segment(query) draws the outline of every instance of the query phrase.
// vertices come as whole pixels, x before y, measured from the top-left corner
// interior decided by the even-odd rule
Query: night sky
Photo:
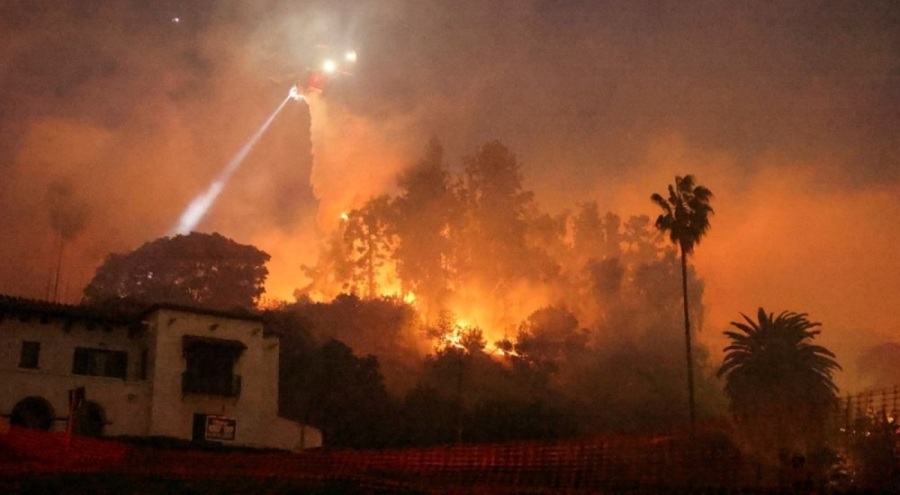
[[[199,230],[217,232],[272,253],[269,295],[286,298],[301,284],[299,264],[312,262],[320,235],[332,228],[340,212],[363,204],[371,195],[393,191],[396,172],[421,156],[432,135],[443,141],[453,167],[487,140],[499,139],[515,152],[543,210],[555,213],[589,200],[621,215],[658,214],[648,197],[688,172],[715,193],[712,228],[693,258],[707,285],[708,312],[701,339],[721,349],[720,332],[742,312],[794,310],[824,324],[823,342],[844,355],[845,369],[862,347],[883,341],[898,342],[900,297],[900,111],[900,3],[889,1],[837,2],[803,0],[778,2],[545,0],[221,1],[2,1],[0,13],[0,293],[46,298],[62,232],[66,236],[62,298],[73,302],[106,253],[130,250],[167,233],[191,198],[201,191],[285,97],[289,88],[330,49],[356,48],[360,58],[352,74],[336,80],[313,108],[291,102],[234,177]]]

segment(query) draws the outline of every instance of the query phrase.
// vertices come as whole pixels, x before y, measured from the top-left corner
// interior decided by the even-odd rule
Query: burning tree
[[[425,304],[424,313],[429,320],[437,318],[444,307],[455,268],[453,244],[453,236],[460,226],[460,204],[458,196],[451,183],[442,146],[434,138],[428,145],[425,157],[399,176],[397,182],[401,191],[394,203],[398,243],[394,254],[398,273],[404,284],[404,292],[413,291],[417,299]]]
[[[515,278],[533,276],[539,256],[531,247],[527,241],[530,214],[533,209],[533,192],[523,190],[521,167],[516,156],[499,141],[492,141],[485,144],[473,155],[466,157],[462,192],[466,218],[462,262],[470,275],[500,285]]]
[[[364,207],[352,210],[345,218],[343,228],[343,239],[350,262],[349,280],[345,281],[344,288],[353,293],[363,292],[368,299],[378,298],[378,280],[394,249],[394,237],[392,233],[392,206],[390,198],[385,195],[368,201]]]
[[[595,202],[577,204],[575,211],[549,215],[539,210],[532,193],[524,188],[521,167],[516,155],[498,141],[487,142],[464,159],[461,174],[448,173],[440,143],[432,140],[422,158],[398,176],[398,195],[377,197],[349,213],[314,268],[308,269],[313,283],[297,295],[336,298],[332,304],[342,314],[385,297],[408,303],[417,313],[414,324],[433,329],[438,345],[417,375],[393,364],[409,362],[400,356],[416,345],[397,345],[401,340],[380,331],[372,318],[360,318],[363,326],[331,325],[348,331],[336,337],[360,352],[377,354],[391,390],[401,374],[417,384],[410,400],[421,405],[423,397],[465,406],[462,421],[469,422],[475,410],[501,418],[508,404],[519,404],[518,415],[538,404],[567,404],[568,410],[592,411],[578,421],[585,431],[606,432],[674,426],[686,420],[688,411],[673,410],[672,403],[689,399],[684,386],[678,384],[678,318],[689,299],[689,318],[698,329],[703,324],[702,282],[674,247],[667,245],[663,234],[646,215],[624,217],[600,210]],[[704,348],[697,346],[691,359],[697,369],[697,400],[706,413],[725,407]],[[682,270],[687,294],[672,282]],[[377,334],[387,338],[361,339],[351,335]],[[484,329],[476,335],[463,334],[465,329]],[[468,384],[469,376],[478,376],[477,384]],[[463,431],[475,432],[468,422]]]

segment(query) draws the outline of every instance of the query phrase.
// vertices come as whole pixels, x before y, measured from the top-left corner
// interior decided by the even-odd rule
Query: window
[[[184,394],[192,394],[213,395],[229,397],[239,397],[241,388],[241,377],[234,374],[235,363],[246,348],[244,344],[238,341],[185,336],[183,350],[186,362],[186,369],[183,375],[182,385]]]
[[[24,341],[23,340],[20,355],[19,368],[33,369],[37,369],[39,366],[40,346],[40,342]]]
[[[101,349],[85,348],[79,347],[75,349],[73,364],[73,374],[79,375],[108,377],[126,379],[127,361],[127,353],[123,351],[113,351]]]

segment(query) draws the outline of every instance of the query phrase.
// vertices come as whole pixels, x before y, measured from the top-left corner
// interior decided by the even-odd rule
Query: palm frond
[[[808,342],[820,333],[821,323],[809,321],[807,314],[784,311],[776,315],[759,308],[755,320],[742,313],[743,322],[731,322],[732,329],[723,333],[731,342],[724,350],[725,358],[716,375],[720,377],[725,376],[727,381],[725,389],[732,402],[732,409],[739,414],[746,414],[753,410],[774,406],[766,404],[773,401],[784,407],[789,403],[799,407],[820,405],[836,400],[838,389],[832,379],[833,371],[841,369],[834,353],[824,347]]]

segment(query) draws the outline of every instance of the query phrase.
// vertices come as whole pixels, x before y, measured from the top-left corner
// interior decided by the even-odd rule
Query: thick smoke
[[[385,2],[268,1],[254,2],[4,2],[0,9],[0,194],[0,261],[0,292],[43,298],[47,277],[21,277],[23,271],[52,274],[56,252],[43,201],[49,186],[65,180],[92,216],[67,247],[67,272],[73,288],[85,283],[108,252],[129,250],[164,234],[191,198],[203,189],[308,67],[317,64],[319,45],[353,45],[361,55],[356,72],[328,89],[317,106],[290,105],[249,157],[200,228],[253,244],[272,254],[269,295],[285,298],[303,283],[300,265],[313,263],[320,244],[343,210],[360,206],[373,195],[392,191],[397,172],[417,159],[429,137],[438,135],[454,168],[486,140],[499,139],[521,158],[526,188],[534,190],[540,207],[553,213],[587,200],[623,216],[656,213],[648,199],[678,176],[690,172],[716,193],[714,225],[693,259],[707,285],[704,335],[714,350],[727,322],[756,309],[805,311],[826,327],[825,340],[841,356],[893,337],[898,329],[889,315],[900,303],[893,285],[900,272],[893,250],[897,243],[898,141],[897,12],[890,2],[824,7],[818,2],[727,4],[716,2],[596,2],[396,0]],[[553,298],[522,286],[516,300]]]

